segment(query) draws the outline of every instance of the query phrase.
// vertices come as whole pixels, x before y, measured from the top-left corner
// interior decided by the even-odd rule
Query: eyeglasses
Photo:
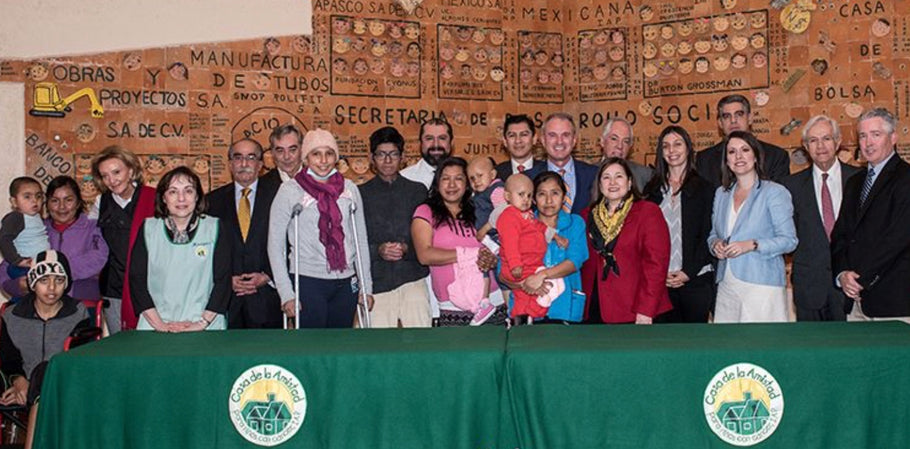
[[[234,162],[240,162],[244,161],[253,162],[260,160],[261,156],[256,154],[248,154],[244,155],[235,153],[230,156],[230,160]]]
[[[397,152],[378,152],[374,153],[374,158],[378,160],[395,160],[401,158],[401,153],[396,151]]]

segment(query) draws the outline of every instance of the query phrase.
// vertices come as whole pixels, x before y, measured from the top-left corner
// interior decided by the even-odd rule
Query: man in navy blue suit
[[[496,166],[497,177],[504,181],[513,174],[522,173],[533,180],[536,175],[547,170],[546,162],[533,159],[533,150],[535,134],[535,127],[533,122],[527,115],[522,114],[518,115],[507,115],[503,127],[503,144],[510,156],[509,160],[501,163]]]
[[[868,163],[866,170],[862,170],[845,183],[840,213],[831,234],[832,271],[839,286],[848,299],[845,309],[848,321],[895,319],[910,322],[910,228],[910,165],[895,151],[898,139],[897,121],[890,112],[882,108],[867,110],[858,120],[857,138],[861,153]]]
[[[547,170],[559,173],[567,184],[568,192],[564,208],[573,213],[580,213],[591,202],[591,189],[597,175],[597,167],[574,159],[572,153],[577,143],[577,131],[573,117],[569,114],[562,112],[558,112],[549,115],[544,122],[540,135],[540,140],[547,152]]]

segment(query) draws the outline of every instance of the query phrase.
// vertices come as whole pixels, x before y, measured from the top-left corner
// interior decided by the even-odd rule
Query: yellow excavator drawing
[[[61,98],[56,84],[52,82],[40,82],[35,85],[34,90],[34,102],[33,107],[28,113],[33,116],[60,117],[64,117],[66,113],[72,111],[70,104],[85,96],[91,101],[91,115],[95,118],[102,118],[104,114],[103,108],[98,101],[93,88],[83,88],[65,98]]]

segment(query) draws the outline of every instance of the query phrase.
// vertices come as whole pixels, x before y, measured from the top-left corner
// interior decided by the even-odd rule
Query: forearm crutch
[[[299,216],[303,209],[302,205],[298,203],[293,207],[292,215],[294,218],[294,245],[293,247],[295,268],[294,283],[295,301],[294,308],[295,306],[294,327],[295,329],[299,329],[300,316],[300,305],[299,268]],[[287,317],[284,321],[284,329],[288,329],[288,319],[291,317]]]
[[[363,300],[358,300],[357,313],[359,322],[362,328],[371,328],[371,320],[369,306],[367,302],[367,297],[365,289],[362,259],[359,243],[359,236],[355,218],[356,208],[356,203],[352,201],[350,210],[351,214],[351,225],[354,236],[356,270],[360,285],[359,297]]]

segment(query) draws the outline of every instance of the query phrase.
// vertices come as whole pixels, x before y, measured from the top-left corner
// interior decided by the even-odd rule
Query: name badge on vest
[[[206,245],[202,244],[194,244],[195,248],[194,247],[194,252],[197,257],[204,258],[208,255],[208,250]]]

